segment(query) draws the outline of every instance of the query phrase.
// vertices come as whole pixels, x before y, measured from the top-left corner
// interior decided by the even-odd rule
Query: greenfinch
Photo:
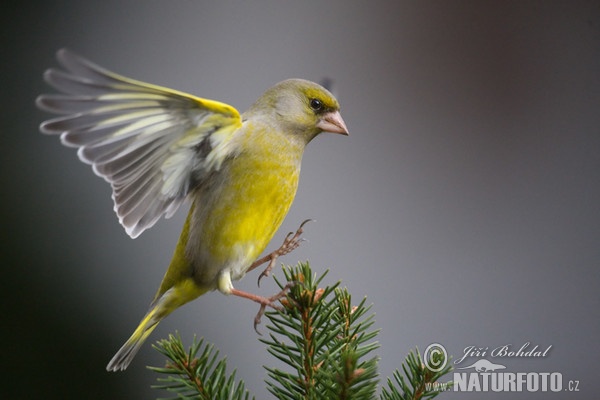
[[[287,79],[269,88],[243,115],[230,105],[120,76],[96,65],[64,48],[57,53],[57,59],[66,70],[50,69],[43,74],[46,82],[63,93],[38,96],[37,104],[42,110],[65,115],[43,122],[39,128],[45,134],[59,134],[63,145],[77,148],[80,160],[91,165],[94,172],[111,184],[115,212],[128,235],[135,238],[163,217],[170,218],[185,200],[189,199],[191,206],[169,266],[149,309],[137,328],[108,364],[107,371],[125,370],[141,346],[159,322],[177,308],[207,292],[215,290],[251,299],[261,304],[261,311],[267,306],[273,306],[274,297],[266,298],[235,289],[232,283],[263,262],[271,261],[262,276],[268,274],[274,260],[297,246],[302,227],[292,237],[288,236],[280,249],[256,262],[280,226],[294,199],[298,184],[302,156],[306,145],[322,131],[348,135],[338,102],[330,92],[318,84],[302,79]]]

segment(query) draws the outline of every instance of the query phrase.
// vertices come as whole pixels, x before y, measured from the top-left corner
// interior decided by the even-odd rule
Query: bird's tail
[[[151,305],[149,310],[131,336],[112,358],[106,367],[107,371],[117,371],[126,369],[139,350],[142,345],[161,320],[171,313],[175,309],[205,293],[208,289],[198,287],[191,279],[184,281],[168,290],[154,301]]]

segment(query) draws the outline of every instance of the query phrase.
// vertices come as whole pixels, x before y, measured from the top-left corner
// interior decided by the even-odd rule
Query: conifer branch
[[[204,344],[204,339],[197,340],[195,336],[189,350],[185,352],[180,336],[170,334],[168,339],[159,340],[153,347],[169,359],[165,367],[147,367],[152,371],[162,374],[169,375],[165,378],[160,377],[156,380],[162,384],[153,386],[153,388],[166,390],[177,395],[172,399],[193,399],[212,400],[216,399],[247,400],[251,397],[249,392],[245,390],[243,382],[235,383],[235,371],[228,377],[226,373],[226,359],[218,359],[219,353],[212,344]]]
[[[381,400],[407,400],[430,399],[434,398],[440,393],[444,391],[450,390],[453,384],[451,381],[443,383],[438,382],[441,378],[452,370],[450,363],[443,360],[444,359],[435,360],[441,363],[439,365],[445,364],[444,368],[436,372],[431,371],[423,362],[418,349],[409,353],[402,365],[404,376],[397,370],[393,373],[394,382],[388,378],[387,382],[387,386],[382,389]]]
[[[268,327],[271,332],[269,339],[261,339],[268,347],[269,352],[289,366],[293,372],[285,372],[277,368],[267,367],[269,378],[267,384],[269,391],[278,398],[309,399],[347,399],[374,393],[377,382],[377,357],[364,361],[360,360],[363,356],[378,348],[378,343],[367,343],[376,336],[377,332],[367,330],[373,325],[372,316],[363,318],[370,307],[365,307],[365,299],[356,307],[351,307],[351,298],[347,290],[339,289],[337,284],[323,288],[318,288],[326,273],[319,277],[312,273],[308,264],[304,263],[294,268],[285,268],[284,272],[287,282],[298,282],[290,291],[288,298],[284,301],[285,313],[271,311],[266,314],[271,323]],[[285,285],[277,281],[281,288]],[[290,352],[290,346],[296,350]]]

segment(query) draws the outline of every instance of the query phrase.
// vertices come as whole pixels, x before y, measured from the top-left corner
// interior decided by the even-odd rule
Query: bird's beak
[[[322,129],[322,131],[341,134],[348,135],[348,131],[339,111],[325,113],[317,124],[318,128]]]

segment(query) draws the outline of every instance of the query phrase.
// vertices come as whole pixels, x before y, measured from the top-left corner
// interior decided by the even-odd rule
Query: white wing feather
[[[65,94],[43,95],[37,99],[38,106],[47,111],[67,115],[43,122],[40,128],[43,133],[59,134],[64,145],[78,148],[78,156],[84,162],[92,165],[94,172],[111,183],[116,212],[127,233],[134,238],[155,224],[161,216],[170,217],[184,200],[192,188],[210,177],[211,173],[219,169],[223,161],[235,153],[234,134],[242,124],[240,114],[232,107],[220,102],[198,98],[184,93],[137,81],[112,73],[64,49],[57,53],[58,60],[68,72],[52,69],[47,70],[44,75],[46,82]]]

